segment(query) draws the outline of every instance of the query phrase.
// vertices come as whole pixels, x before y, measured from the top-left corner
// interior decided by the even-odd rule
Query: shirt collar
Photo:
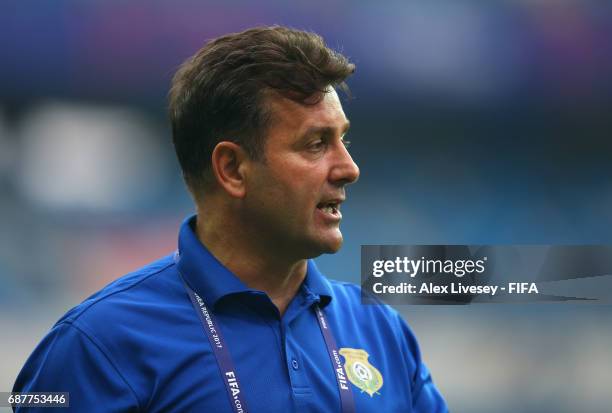
[[[322,308],[328,305],[332,298],[332,292],[330,283],[327,279],[318,269],[314,261],[309,259],[307,262],[307,272],[305,280],[302,286],[307,293],[309,292],[317,296],[319,303]]]
[[[197,237],[194,230],[196,225],[197,214],[186,219],[181,226],[179,233],[177,261],[177,268],[184,280],[196,293],[202,297],[206,304],[214,308],[217,302],[224,297],[234,294],[249,293],[262,294],[261,291],[250,289],[235,275],[213,256]],[[307,294],[313,294],[320,303],[321,307],[325,307],[330,302],[332,297],[330,283],[318,269],[313,260],[308,260],[306,277],[302,287],[303,291]]]

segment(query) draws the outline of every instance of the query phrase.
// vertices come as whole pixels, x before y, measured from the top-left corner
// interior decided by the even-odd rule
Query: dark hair
[[[311,104],[313,96],[322,95],[331,85],[349,93],[344,80],[355,71],[355,67],[346,57],[328,48],[320,36],[313,33],[278,26],[253,28],[239,33],[229,34],[212,40],[184,63],[175,74],[169,94],[169,113],[172,126],[173,142],[187,185],[193,193],[210,179],[211,157],[214,148],[221,140],[229,140],[241,145],[252,158],[262,159],[265,135],[271,117],[265,100],[272,90],[287,98],[305,104]]]

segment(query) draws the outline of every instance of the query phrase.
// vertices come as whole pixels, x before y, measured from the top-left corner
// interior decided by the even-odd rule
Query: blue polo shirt
[[[422,361],[416,339],[406,324],[395,311],[385,305],[361,305],[359,286],[327,280],[312,261],[308,262],[306,279],[282,317],[265,292],[249,289],[200,243],[194,232],[195,215],[182,224],[179,236],[180,262],[176,263],[172,254],[115,281],[74,308],[61,318],[30,356],[17,379],[13,392],[52,391],[70,393],[70,411],[86,412],[232,412],[224,382],[202,324],[187,294],[180,275],[203,300],[215,315],[234,363],[249,412],[340,412],[340,397],[335,373],[313,307],[317,302],[325,314],[337,343],[353,393],[357,412],[446,412],[445,404]],[[37,411],[30,408],[16,411]]]

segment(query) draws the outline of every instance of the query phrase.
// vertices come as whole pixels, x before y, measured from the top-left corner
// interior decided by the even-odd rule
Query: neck
[[[199,208],[196,233],[199,240],[216,258],[248,287],[265,292],[275,305],[282,316],[304,280],[306,275],[307,263],[305,259],[293,260],[287,258],[278,253],[278,249],[269,246],[255,234],[250,234],[247,226],[238,224],[232,220],[225,220],[220,216],[213,217]]]

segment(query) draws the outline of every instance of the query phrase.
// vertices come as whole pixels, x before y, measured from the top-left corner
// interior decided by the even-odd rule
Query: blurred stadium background
[[[165,110],[165,95],[174,69],[211,37],[261,24],[281,24],[316,31],[353,60],[359,69],[350,82],[354,98],[344,106],[352,124],[353,154],[363,173],[359,183],[350,188],[343,227],[347,242],[340,254],[318,258],[319,265],[330,277],[358,282],[360,244],[612,243],[612,47],[612,2],[604,0],[426,1],[234,1],[209,3],[198,1],[73,1],[0,3],[0,359],[0,391],[9,391],[21,365],[52,324],[69,308],[111,280],[175,248],[177,227],[192,210],[173,152]],[[612,412],[612,308],[603,305],[545,304],[450,307],[398,307],[420,338],[424,356],[453,412]]]

